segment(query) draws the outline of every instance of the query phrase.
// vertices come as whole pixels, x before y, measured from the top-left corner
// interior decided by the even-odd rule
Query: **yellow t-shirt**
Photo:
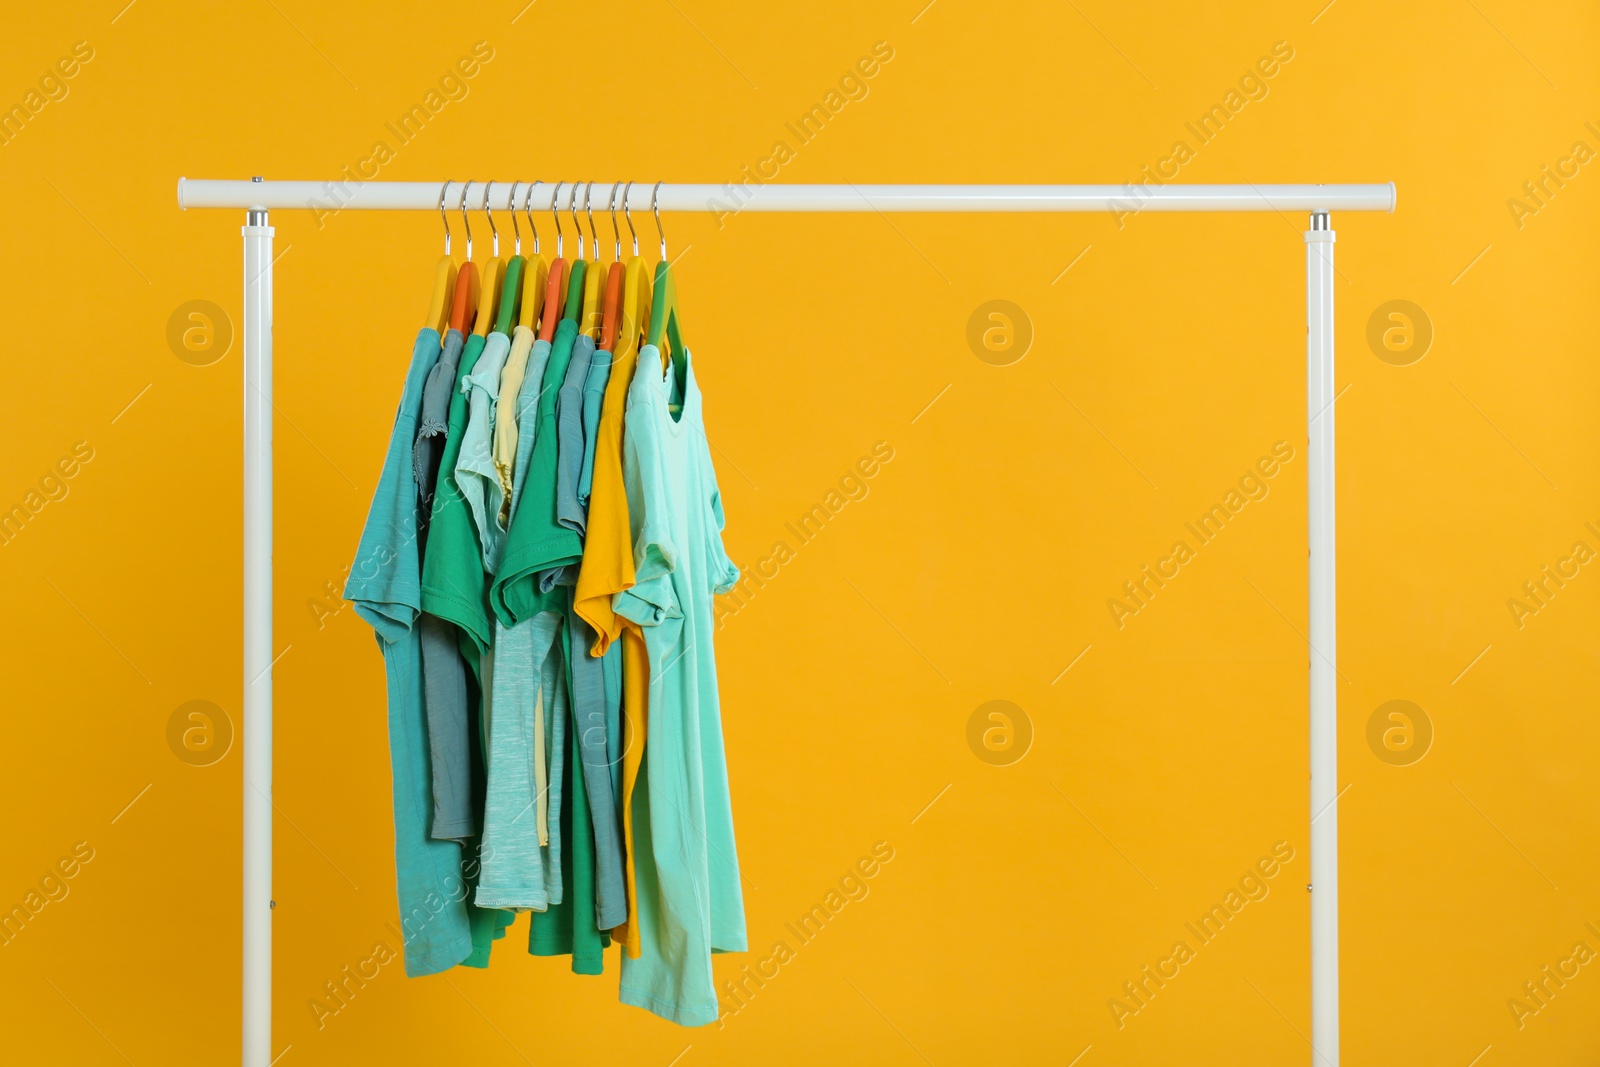
[[[502,490],[502,504],[499,519],[502,528],[509,526],[510,508],[513,497],[513,476],[518,437],[518,413],[516,409],[527,366],[529,353],[536,338],[536,332],[527,326],[519,325],[514,328],[512,344],[501,378],[492,439],[491,456]]]
[[[633,797],[647,737],[648,654],[638,626],[612,610],[612,596],[635,585],[635,575],[629,513],[622,472],[622,444],[627,396],[637,362],[640,335],[648,322],[650,295],[648,273],[643,260],[635,255],[627,264],[611,373],[603,400],[596,443],[585,547],[574,595],[574,611],[594,628],[597,635],[590,654],[602,656],[614,640],[622,639],[624,757],[622,805],[626,859],[625,872],[628,920],[613,933],[631,959],[640,957],[640,941],[637,920]]]

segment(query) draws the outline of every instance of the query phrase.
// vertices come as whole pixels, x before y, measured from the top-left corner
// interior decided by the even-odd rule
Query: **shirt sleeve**
[[[420,610],[420,571],[417,546],[417,492],[412,470],[412,442],[414,438],[415,416],[403,413],[397,419],[379,485],[372,502],[363,534],[343,594],[353,603],[357,614],[372,625],[381,641],[392,643],[406,637]]]
[[[623,448],[624,483],[628,500],[636,580],[631,588],[615,594],[612,607],[616,613],[642,626],[658,625],[668,619],[683,618],[683,613],[672,583],[672,575],[678,560],[678,547],[672,539],[667,502],[663,494],[666,475],[660,464],[660,451],[651,437],[648,418],[625,424]]]
[[[709,490],[707,497],[709,516],[705,527],[711,565],[712,593],[718,595],[725,594],[735,586],[740,577],[739,569],[726,552],[722,534],[725,527],[725,517],[717,479],[708,446],[701,449],[701,460],[704,473],[705,483]]]

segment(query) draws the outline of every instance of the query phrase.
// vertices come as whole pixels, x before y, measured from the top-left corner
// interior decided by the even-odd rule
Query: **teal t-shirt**
[[[563,611],[560,599],[550,599],[555,590],[541,589],[540,573],[581,560],[583,543],[578,533],[559,523],[557,501],[558,438],[556,408],[559,391],[566,375],[578,329],[575,320],[563,319],[557,327],[544,375],[536,413],[536,435],[523,486],[513,514],[501,562],[489,595],[494,614],[508,625],[546,610]],[[575,262],[570,288],[581,293],[583,265]]]
[[[425,714],[419,620],[422,605],[417,529],[420,496],[414,475],[413,451],[424,380],[441,353],[440,339],[433,329],[423,329],[417,337],[383,469],[344,593],[359,615],[373,626],[386,667],[395,831],[396,878],[406,974],[416,976],[442,972],[469,958],[474,947],[466,897],[470,889],[463,875],[461,845],[455,841],[429,838],[432,796]]]
[[[473,671],[479,670],[479,658],[488,647],[491,639],[488,611],[484,601],[487,580],[482,561],[482,553],[472,515],[457,482],[456,470],[469,413],[468,397],[459,387],[460,380],[471,374],[485,348],[486,338],[475,334],[468,338],[460,361],[456,386],[450,401],[447,440],[435,492],[425,559],[422,570],[422,609],[457,626],[475,648],[475,654],[464,655]]]
[[[723,742],[715,658],[713,596],[732,588],[739,576],[722,543],[723,511],[702,420],[700,394],[685,352],[683,373],[663,376],[657,347],[642,347],[626,408],[622,467],[636,562],[636,585],[614,597],[615,611],[641,625],[649,657],[648,736],[640,782],[648,802],[639,805],[640,786],[635,789],[635,858],[641,957],[623,960],[620,999],[683,1025],[705,1025],[719,1017],[710,959],[712,952],[746,950],[746,930]],[[647,809],[647,827],[641,830],[639,817]]]

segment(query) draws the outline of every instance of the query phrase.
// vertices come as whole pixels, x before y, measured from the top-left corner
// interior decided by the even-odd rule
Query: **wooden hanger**
[[[492,180],[486,183],[482,209],[488,218],[493,236],[492,255],[483,268],[483,280],[473,333],[486,338],[493,324],[501,294],[501,281],[506,264],[499,258],[499,238],[489,205],[490,193],[493,184]]]
[[[558,181],[552,192],[551,208],[557,231],[557,247],[556,258],[550,265],[538,339],[550,342],[553,338],[557,322],[561,315],[567,264],[563,257],[564,236],[560,225],[559,214],[556,208],[560,187],[564,182]]]
[[[624,271],[621,259],[620,229],[617,224],[615,203],[620,184],[614,183],[608,204],[614,231],[614,260],[606,279],[599,350],[615,353],[614,345],[618,326],[618,316]]]
[[[662,182],[658,182],[652,196],[652,207],[660,237],[661,262],[657,265],[653,289],[651,318],[646,343],[656,346],[662,355],[662,370],[665,374],[669,365],[675,369],[681,381],[684,375],[684,348],[681,338],[677,295],[660,220],[657,199]],[[667,346],[662,346],[663,339],[667,340]]]
[[[573,183],[573,191],[568,203],[578,240],[578,252],[569,269],[569,275],[566,285],[566,304],[562,315],[563,321],[571,321],[580,328],[583,324],[582,317],[586,292],[585,278],[588,272],[584,255],[584,240],[576,209],[577,183]]]
[[[451,254],[452,238],[444,208],[446,192],[451,183],[448,179],[441,187],[439,209],[446,233],[445,250],[443,255],[438,261],[425,326],[433,329],[442,337],[448,327],[455,286],[456,274]]]
[[[463,187],[460,206],[466,233],[466,259],[461,265],[455,286],[449,327],[465,334],[478,304],[480,292],[480,280],[477,266],[472,259],[472,238],[465,206],[468,188],[471,184],[470,179]]]
[[[535,329],[539,323],[549,272],[549,265],[540,251],[540,242],[531,210],[533,187],[542,183],[536,180],[530,188],[524,206],[524,212],[530,223],[533,235],[533,255],[527,262],[523,276],[523,285],[518,316],[518,325]]]
[[[516,321],[523,289],[522,282],[526,261],[521,254],[521,244],[520,227],[517,221],[515,198],[515,191],[520,182],[513,182],[508,199],[508,209],[511,214],[515,236],[514,253],[506,266],[494,331],[508,335]]]

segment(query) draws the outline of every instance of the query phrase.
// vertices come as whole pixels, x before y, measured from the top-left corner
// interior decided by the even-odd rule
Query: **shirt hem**
[[[671,1022],[684,1026],[705,1026],[719,1019],[716,1002],[712,1001],[709,1008],[702,1005],[681,1005],[654,996],[648,993],[622,986],[619,991],[619,1002],[649,1011]]]
[[[408,948],[403,949],[405,968],[405,972],[408,977],[423,977],[448,971],[472,956],[474,949],[470,934],[460,939],[462,943],[458,946],[447,949],[431,949],[423,953],[415,953]]]
[[[535,888],[525,887],[485,887],[480,885],[474,895],[473,903],[478,907],[487,909],[522,910],[542,912],[548,909],[548,899],[542,887]]]
[[[481,653],[488,650],[490,642],[486,621],[479,618],[481,611],[467,599],[452,592],[438,589],[425,583],[422,589],[423,611],[460,628],[468,634]]]

